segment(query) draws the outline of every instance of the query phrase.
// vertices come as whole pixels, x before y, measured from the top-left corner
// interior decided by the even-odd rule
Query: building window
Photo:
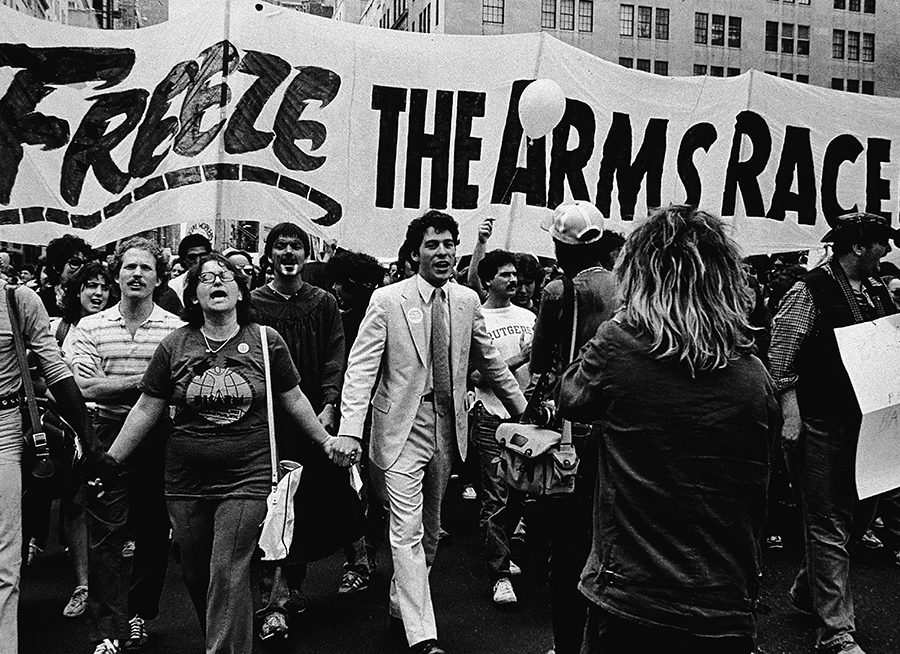
[[[848,79],[846,83],[846,92],[859,93],[860,88],[860,84],[859,80],[853,79]]]
[[[735,77],[740,75],[741,73],[740,68],[732,67],[728,67],[726,73],[727,77]]]
[[[810,5],[810,0],[799,0],[798,3],[798,4],[803,5]]]
[[[874,95],[874,81],[862,81],[862,94]]]
[[[637,36],[639,38],[651,38],[652,12],[652,7],[638,6]]]
[[[849,0],[848,5],[848,10],[855,12],[860,12],[861,8],[861,4],[860,0]],[[848,80],[848,87],[850,82],[852,80]]]
[[[668,76],[668,61],[658,60],[654,62],[654,73],[658,75],[664,76]]]
[[[725,20],[725,16],[713,14],[712,16],[711,37],[710,44],[714,46],[724,46]]]
[[[808,84],[809,82],[809,76],[805,74],[797,74],[796,79],[797,82]]]
[[[624,5],[624,4],[620,6],[620,36],[626,37],[630,37],[634,36],[634,5]]]
[[[704,13],[695,13],[695,29],[694,42],[697,44],[707,44],[708,40],[708,14]]]
[[[504,24],[504,4],[505,0],[483,0],[483,8],[482,15],[483,23],[487,23]]]
[[[807,25],[797,25],[797,55],[802,56],[809,56],[810,42],[810,27]]]
[[[707,73],[707,66],[700,64],[693,64],[693,76],[705,76]]]
[[[728,47],[733,48],[741,48],[742,21],[741,17],[735,17],[733,16],[728,18]]]
[[[862,50],[862,61],[867,62],[875,62],[875,35],[872,33],[863,33]]]
[[[834,9],[844,10],[846,6],[846,4],[845,0],[834,0],[834,5],[833,3]],[[842,84],[841,89],[842,90],[843,89],[843,85]]]
[[[646,72],[650,72],[650,59],[642,59],[638,58],[636,62],[636,66],[637,70]]]
[[[831,88],[837,90],[844,90],[844,80],[841,78],[832,78],[831,83]]]
[[[793,54],[794,50],[794,25],[791,23],[782,23],[781,52],[785,54]]]
[[[633,68],[633,59],[626,57],[619,57],[618,61],[619,65],[628,68]]]
[[[593,23],[594,11],[593,0],[579,0],[578,30],[582,32],[593,32]]]
[[[562,30],[574,30],[575,17],[574,16],[575,9],[574,0],[560,0],[560,5],[559,28]]]
[[[657,8],[656,13],[656,24],[655,38],[658,40],[669,40],[669,32],[670,16],[669,9],[665,8]]]
[[[720,66],[710,66],[710,75],[714,77],[724,77],[724,67]]]
[[[850,60],[858,61],[860,57],[860,32],[849,31],[847,32],[846,53],[847,59]]]
[[[789,80],[793,80],[793,74],[788,72],[782,72],[780,75],[781,78]]]
[[[844,59],[844,48],[845,36],[843,30],[833,30],[832,56],[836,59]]]
[[[876,13],[875,8],[875,0],[865,0],[863,4],[863,12],[872,14]],[[863,82],[864,86],[867,82]]]
[[[547,29],[556,29],[556,0],[542,0],[541,9],[541,27]]]
[[[778,30],[779,26],[777,22],[771,21],[766,21],[765,42],[765,50],[768,52],[778,52]]]

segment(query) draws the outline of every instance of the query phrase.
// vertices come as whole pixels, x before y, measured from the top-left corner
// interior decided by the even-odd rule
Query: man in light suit
[[[432,210],[410,223],[405,240],[418,267],[417,275],[374,292],[349,357],[343,389],[341,435],[361,438],[370,398],[373,412],[370,459],[383,473],[390,514],[389,536],[394,567],[390,590],[391,619],[401,619],[412,654],[444,654],[438,642],[428,574],[436,552],[440,522],[440,509],[456,448],[464,460],[467,452],[467,419],[464,402],[469,364],[477,368],[513,417],[520,416],[527,405],[519,386],[486,332],[477,293],[449,281],[453,275],[459,226],[450,215]]]

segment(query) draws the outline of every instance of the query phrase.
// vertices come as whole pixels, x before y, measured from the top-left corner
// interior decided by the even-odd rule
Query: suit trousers
[[[429,573],[436,554],[439,536],[441,504],[450,474],[454,456],[454,415],[437,415],[433,403],[422,401],[420,405],[409,437],[396,461],[384,473],[384,481],[389,507],[389,538],[394,569],[390,587],[390,616],[402,619],[408,643],[412,645],[427,639],[436,639],[437,632],[429,582]]]

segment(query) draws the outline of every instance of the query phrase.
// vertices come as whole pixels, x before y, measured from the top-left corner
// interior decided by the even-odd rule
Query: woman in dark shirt
[[[681,651],[749,654],[752,650],[759,586],[759,541],[765,515],[770,446],[782,423],[770,376],[751,350],[750,330],[742,304],[743,274],[738,250],[717,218],[686,206],[669,206],[636,229],[625,244],[615,272],[625,303],[615,318],[603,324],[562,378],[561,413],[574,421],[602,423],[593,547],[579,587],[592,603],[584,651],[614,654],[644,651]]]
[[[209,254],[187,273],[184,292],[186,325],[162,340],[141,382],[141,396],[108,453],[119,462],[127,458],[171,403],[176,409],[166,454],[166,496],[176,542],[181,546],[183,575],[206,637],[206,654],[250,652],[253,648],[253,616],[251,596],[251,566],[270,487],[271,469],[263,346],[270,350],[272,399],[308,438],[320,446],[334,462],[347,466],[351,453],[359,454],[359,445],[354,439],[331,437],[323,428],[299,387],[300,378],[282,338],[268,327],[264,343],[258,325],[249,322],[249,287],[233,263],[220,254]]]

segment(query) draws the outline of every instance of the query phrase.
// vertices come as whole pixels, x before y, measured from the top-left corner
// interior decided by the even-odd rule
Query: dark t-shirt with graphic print
[[[173,430],[167,445],[165,478],[167,498],[266,498],[270,489],[271,472],[264,372],[259,325],[251,324],[242,327],[237,335],[216,352],[210,352],[199,329],[187,326],[174,331],[160,343],[140,384],[140,390],[150,396],[167,400],[175,409]],[[272,373],[273,394],[284,392],[299,384],[300,378],[284,341],[273,328],[267,327]]]

